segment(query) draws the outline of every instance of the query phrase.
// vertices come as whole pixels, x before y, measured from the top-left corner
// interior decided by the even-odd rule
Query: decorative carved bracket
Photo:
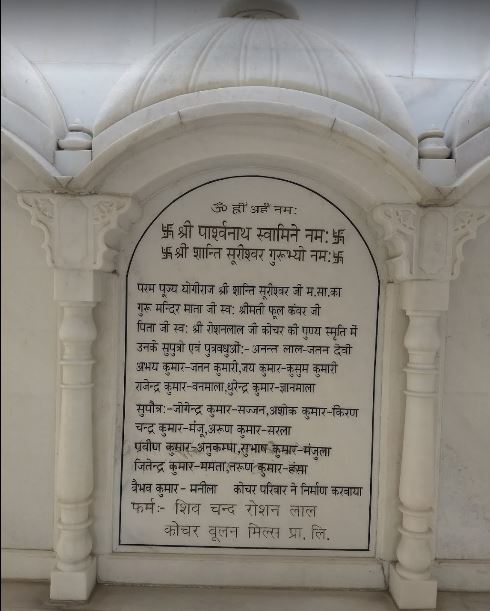
[[[458,206],[444,208],[440,207],[422,207],[415,205],[382,204],[373,211],[374,220],[383,227],[388,253],[387,265],[390,278],[395,281],[414,280],[451,280],[458,276],[463,257],[462,249],[465,242],[476,236],[477,227],[490,218],[490,210],[478,208],[462,208]]]
[[[474,209],[469,210],[465,209],[455,209],[453,221],[452,242],[453,262],[451,278],[456,278],[459,274],[461,264],[463,260],[463,254],[462,252],[464,243],[468,240],[476,238],[476,232],[479,225],[490,219],[490,210]]]
[[[20,193],[17,198],[21,207],[29,211],[31,215],[31,223],[42,230],[44,234],[43,248],[46,252],[48,265],[58,269],[113,271],[121,237],[137,219],[140,214],[139,204],[129,197],[106,195],[85,195],[77,196],[47,193]]]

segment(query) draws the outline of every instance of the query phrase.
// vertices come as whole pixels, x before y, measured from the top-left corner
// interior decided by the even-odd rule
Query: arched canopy
[[[231,100],[227,103],[205,104],[164,115],[124,135],[98,154],[87,168],[68,184],[72,190],[131,194],[143,202],[167,184],[212,169],[219,171],[238,167],[255,171],[261,168],[272,168],[300,176],[310,176],[323,183],[327,180],[356,201],[361,208],[369,209],[381,201],[402,202],[436,199],[442,195],[404,155],[398,153],[367,131],[329,114],[271,101],[240,102]]]
[[[243,92],[250,102],[259,95],[273,97],[280,103],[293,103],[301,107],[328,108],[328,114],[344,119],[376,135],[411,159],[413,164],[416,160],[416,139],[406,108],[388,80],[380,71],[337,42],[329,35],[296,19],[268,17],[265,11],[262,18],[225,17],[194,27],[169,43],[157,47],[124,75],[109,95],[96,120],[94,150],[96,155],[122,135],[169,112],[211,102],[221,102],[231,98],[238,99]]]
[[[451,201],[482,182],[489,171],[477,163],[488,156],[488,90],[488,72],[466,97],[480,110],[463,118],[463,101],[454,117],[450,135],[461,176],[452,190],[435,188],[417,167],[418,156],[416,141],[405,107],[385,76],[324,33],[301,22],[296,13],[283,9],[280,0],[232,1],[220,19],[198,26],[167,45],[158,48],[130,70],[112,92],[98,118],[92,160],[75,176],[62,176],[53,164],[57,140],[66,135],[67,127],[56,98],[38,70],[17,51],[7,44],[3,53],[2,108],[2,175],[15,190],[49,189],[90,192],[103,189],[145,199],[162,180],[162,176],[202,169],[208,163],[226,165],[229,160],[248,166],[250,160],[293,169],[304,163],[315,173],[341,183],[345,189],[371,206],[380,201],[443,201],[450,192]],[[157,152],[164,164],[155,163]],[[145,149],[153,160],[149,166]],[[466,151],[475,152],[470,160]],[[250,10],[243,12],[245,2]]]
[[[452,147],[459,174],[490,156],[490,70],[487,70],[481,77],[465,94],[451,116],[447,126],[446,137],[448,144]]]
[[[57,147],[57,140],[65,136],[67,131],[65,119],[57,100],[49,86],[37,68],[14,47],[2,38],[1,50],[2,58],[2,74],[1,83],[2,127],[23,141],[50,163],[54,162],[54,153]]]

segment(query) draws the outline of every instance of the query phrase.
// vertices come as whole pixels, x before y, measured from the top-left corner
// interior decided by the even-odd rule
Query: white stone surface
[[[55,0],[41,3],[6,0],[2,5],[2,33],[32,61],[37,64],[57,94],[67,117],[90,122],[102,104],[108,89],[121,72],[121,68],[137,60],[155,44],[159,44],[193,26],[215,18],[224,2],[217,0],[176,3],[171,0],[110,2],[98,3],[61,3]],[[386,74],[393,77],[420,77],[436,79],[476,79],[489,64],[488,51],[488,7],[479,0],[474,0],[464,8],[456,1],[442,4],[432,0],[416,3],[412,0],[397,3],[383,0],[367,3],[361,0],[340,4],[334,0],[319,3],[315,0],[302,0],[299,12],[305,22],[325,29],[345,44],[375,63]],[[454,97],[449,93],[439,117],[437,104],[427,104],[419,110],[424,118],[428,111],[434,124],[441,126],[447,115],[445,107]],[[75,91],[84,108],[77,113],[72,104]],[[419,126],[417,105],[413,119]],[[90,31],[90,44],[85,43]],[[414,55],[414,40],[418,51]],[[48,47],[43,40],[51,40]]]
[[[490,296],[490,262],[487,255],[490,244],[490,226],[486,223],[479,228],[479,242],[469,242],[464,246],[465,259],[460,277],[451,285],[450,300],[451,309],[448,318],[448,324],[446,346],[445,389],[447,393],[490,393],[490,380],[486,363],[490,353],[490,313],[488,309],[488,300]]]
[[[95,426],[94,451],[95,459],[93,516],[94,520],[94,554],[109,553],[113,547],[113,489],[114,467],[114,451],[107,452],[107,440],[110,440],[111,448],[115,448],[117,434],[116,419],[117,376],[113,375],[118,362],[118,302],[119,290],[118,277],[112,274],[103,282],[101,300],[94,311],[94,318],[98,333],[93,349],[94,358],[99,365],[94,369],[94,402]],[[106,357],[111,354],[111,358]]]
[[[56,339],[57,310],[52,300],[53,277],[40,254],[39,230],[30,226],[27,214],[19,208],[10,189],[2,188],[2,261],[2,340],[3,344],[2,375],[2,546],[9,548],[32,549],[51,549],[53,544],[54,463],[56,423],[55,413],[56,399],[55,389],[57,352]],[[18,283],[19,278],[26,278],[25,282]],[[33,503],[33,494],[37,501]]]
[[[195,173],[218,173],[237,163],[296,174],[332,193],[365,225],[365,213],[381,202],[413,206],[415,202],[443,202],[444,190],[436,191],[414,167],[357,124],[316,106],[296,108],[288,97],[274,100],[256,99],[213,100],[214,107],[176,109],[118,143],[112,142],[79,178],[49,182],[52,169],[20,142],[5,141],[7,182],[29,192],[65,190],[134,194],[146,199],[164,188],[176,191],[196,178]],[[8,192],[4,209],[6,261],[4,300],[6,355],[3,416],[4,496],[4,544],[14,547],[10,577],[47,577],[54,558],[48,550],[52,548],[53,528],[56,380],[56,311],[52,299],[52,274],[47,270],[38,229],[29,228],[27,215],[15,207],[13,194]],[[478,560],[488,556],[488,443],[482,432],[488,429],[488,337],[490,232],[486,225],[474,245],[464,246],[468,257],[451,296],[443,393],[440,488],[436,556],[459,558],[456,563],[437,563],[434,576],[447,587],[482,589],[488,579],[488,564]],[[5,33],[46,72],[71,117],[91,122],[117,73],[173,30],[216,17],[215,3],[188,6],[171,3],[19,3],[3,2]],[[350,6],[329,5],[331,20],[339,18],[333,33],[345,32],[345,42],[376,55],[384,69],[389,65],[402,98],[406,100],[418,127],[442,126],[457,98],[488,64],[487,5],[429,2],[383,5],[384,15],[356,3],[356,15],[364,15],[369,28],[353,18]],[[135,574],[156,584],[165,572],[163,555],[143,554],[133,566],[131,554],[111,554],[113,454],[116,414],[118,278],[113,274],[96,320],[103,329],[95,349],[97,360],[94,397],[96,482],[93,515],[96,552],[102,554],[100,575],[127,582]],[[389,374],[385,410],[397,411],[385,423],[382,461],[383,510],[378,524],[383,544],[378,555],[392,561],[399,515],[396,489],[400,454],[400,410],[405,382],[401,372],[403,321],[390,313],[395,346],[387,352],[383,370]],[[314,571],[299,571],[297,585],[324,586],[323,571],[328,579],[347,579],[349,586],[384,587],[382,564],[373,558],[359,567],[355,561],[332,561],[332,567],[317,563]],[[430,271],[439,267],[447,250],[440,233],[451,208],[429,211],[421,252],[414,252],[411,261]],[[92,217],[88,214],[89,250],[101,268],[112,272],[121,234],[135,218],[128,214],[121,226],[95,226],[107,260],[94,247]],[[457,184],[446,204],[465,194],[467,206],[488,206],[484,162]],[[390,244],[390,256],[407,255],[415,242],[409,218],[402,217],[396,230],[404,236]],[[80,224],[73,221],[61,241],[71,256],[82,248]],[[319,3],[305,1],[303,17],[332,31]],[[248,583],[268,584],[266,563],[247,564],[244,579]],[[236,583],[245,565],[220,564],[219,583]],[[192,574],[214,584],[214,566],[195,558]],[[80,298],[85,287],[76,273],[71,283],[58,285]],[[182,578],[190,565],[171,555],[173,575]],[[295,564],[271,574],[274,586],[296,571]],[[81,470],[64,480],[80,492]],[[408,555],[426,569],[431,558],[420,563],[419,549]],[[44,218],[50,227],[45,237],[56,242],[50,230],[61,225]],[[57,193],[56,202],[73,204],[73,200]],[[431,517],[415,515],[425,528]],[[416,475],[419,486],[432,478]],[[411,52],[411,40],[415,40],[417,55]],[[92,196],[84,196],[92,211]],[[90,256],[82,265],[90,268]]]
[[[373,548],[370,530],[372,489],[373,402],[378,284],[377,273],[370,254],[355,226],[333,205],[298,185],[263,177],[237,177],[206,184],[181,198],[151,224],[135,251],[128,274],[125,369],[125,397],[122,493],[119,545],[137,545],[351,551],[351,555]],[[184,380],[222,384],[220,390],[164,388],[165,384]],[[243,247],[261,250],[261,260],[229,258],[229,252]],[[204,363],[204,371],[163,371],[163,364],[179,364]],[[270,249],[301,249],[302,259],[277,260]],[[181,286],[197,282],[212,286],[212,294],[185,294]],[[209,244],[220,249],[219,259],[195,257],[194,249]],[[259,286],[288,286],[287,295],[260,293]],[[206,343],[231,345],[232,353],[206,351]],[[178,413],[178,403],[201,404],[197,413]],[[184,343],[184,351],[165,353],[162,347],[168,342]],[[204,481],[217,489],[193,494],[192,485]],[[319,406],[330,413],[305,415],[303,406]],[[185,314],[183,304],[201,304],[202,313]],[[210,530],[210,525],[237,527],[230,535]],[[214,372],[214,363],[237,365],[237,370]],[[159,290],[159,283],[176,283],[178,294]],[[187,442],[191,449],[168,451],[166,444]],[[246,227],[244,236],[228,229],[226,239],[219,238],[225,227]],[[296,415],[276,413],[272,406],[292,406]],[[232,516],[228,510],[211,512],[212,504],[232,504]],[[261,406],[262,411],[239,413],[238,405]],[[253,293],[235,293],[231,286],[252,285]],[[307,366],[308,372],[286,371],[291,362]],[[234,443],[237,449],[214,450],[212,443]],[[160,423],[179,423],[183,430],[160,430]],[[209,405],[230,404],[226,413],[209,411]],[[158,313],[156,304],[180,304],[178,316],[172,306]],[[133,482],[152,484],[151,492],[133,489]],[[179,491],[156,490],[160,483],[176,485]],[[156,363],[157,372],[136,367],[147,362]],[[231,304],[232,316],[220,313],[221,304]],[[241,483],[253,486],[253,491],[234,492]],[[261,490],[269,484],[286,488],[278,492]],[[189,252],[183,259],[177,253],[184,241]],[[220,325],[239,325],[239,329],[224,333]],[[180,235],[189,221],[193,226],[192,235]],[[236,464],[253,466],[253,471],[231,469]],[[274,345],[275,351],[256,351],[257,346]],[[209,462],[226,466],[222,471],[208,468]],[[215,425],[225,425],[233,430],[213,432]],[[151,303],[149,312],[138,309],[138,303]],[[299,345],[301,352],[285,350],[284,345]],[[290,510],[291,506],[309,506],[307,512]],[[249,304],[265,312],[256,315],[248,310]],[[254,371],[243,371],[244,363],[254,363]],[[188,533],[178,531],[189,524],[197,527]],[[291,228],[292,235],[283,237],[281,227]],[[356,487],[356,492],[343,494],[345,486]],[[258,227],[275,228],[261,236]],[[250,444],[265,446],[267,450],[252,450]],[[337,408],[353,408],[342,417]],[[316,260],[316,249],[329,257]],[[170,326],[163,333],[159,326],[167,320]],[[137,412],[139,403],[153,411]],[[202,434],[191,429],[194,423],[203,428]],[[340,287],[336,298],[331,295],[331,287]],[[163,261],[163,248],[169,248],[169,258]],[[151,294],[139,286],[151,283]],[[253,425],[260,430],[252,433],[245,428]],[[163,235],[163,227],[171,227],[169,236]],[[218,227],[206,236],[206,226]],[[313,367],[328,365],[320,374]],[[156,413],[148,402],[160,405]],[[206,306],[217,303],[216,313]],[[236,381],[247,388],[232,388]],[[189,466],[192,471],[180,471],[180,466]],[[198,449],[204,441],[211,449]],[[305,315],[318,306],[317,314]],[[306,471],[293,470],[300,464]],[[337,336],[334,328],[343,325]],[[200,349],[191,352],[191,343]]]
[[[442,416],[441,467],[439,487],[439,520],[437,528],[437,556],[441,558],[490,558],[490,487],[488,483],[489,450],[486,432],[490,426],[490,378],[488,374],[490,357],[490,268],[489,261],[490,239],[490,226],[486,224],[480,228],[480,239],[465,246],[466,259],[460,276],[452,285],[451,290],[446,345],[446,363],[444,377],[445,392]]]
[[[195,113],[220,112],[241,114],[248,111],[260,113],[295,113],[300,121],[308,113],[314,113],[321,120],[326,119],[330,124],[331,128],[343,132],[343,125],[351,124],[359,136],[375,137],[371,141],[372,145],[379,150],[380,141],[398,154],[406,158],[415,166],[418,152],[412,137],[408,140],[377,119],[350,105],[317,94],[274,87],[252,85],[241,87],[225,87],[181,95],[152,105],[130,114],[95,136],[93,143],[93,152],[94,160],[118,140],[125,139],[130,133],[132,140],[144,135],[150,124],[159,125],[164,128],[166,122],[173,122],[177,118],[180,123],[186,122],[187,118],[194,117]]]
[[[297,4],[301,17],[306,21],[323,28],[357,52],[368,58],[386,74],[400,76],[410,76],[412,72],[413,40],[416,2],[412,0],[405,0],[401,3],[388,0],[375,0],[368,2],[361,0],[351,0],[345,3],[340,3],[336,0],[325,0],[320,3],[316,0],[298,0]]]
[[[280,19],[245,19],[236,17],[216,19],[187,30],[183,34],[156,48],[133,66],[121,79],[110,93],[97,118],[94,130],[96,135],[133,113],[158,103],[185,94],[228,87],[263,86],[313,93],[353,107],[375,118],[412,143],[413,135],[408,114],[390,83],[376,67],[355,54],[327,33],[298,20]]]
[[[54,154],[57,144],[57,140],[65,135],[67,129],[64,117],[57,100],[47,83],[38,69],[12,45],[2,38],[2,79],[1,84],[2,126],[18,137],[49,161],[53,162]]]
[[[490,40],[488,34],[490,27],[490,4],[477,0],[472,0],[462,3],[457,0],[422,0],[417,3],[415,38],[415,48],[413,74],[416,77],[432,77],[456,79],[466,78],[477,79],[490,65]]]
[[[447,140],[452,146],[457,147],[463,144],[479,133],[490,127],[490,69],[483,73],[477,82],[465,93],[450,119],[448,126]]]
[[[105,63],[71,63],[57,62],[55,63],[40,63],[36,64],[58,99],[63,101],[63,109],[67,123],[73,123],[77,120],[87,127],[92,127],[103,101],[111,89],[129,66],[128,64]]]
[[[280,590],[189,588],[169,588],[98,585],[90,602],[80,607],[71,603],[69,607],[57,606],[61,611],[68,609],[72,611],[130,611],[169,611],[227,611],[232,608],[238,611],[257,611],[261,609],[276,611],[320,611],[331,609],[338,611],[396,611],[396,607],[386,592],[358,592],[348,591],[310,592],[303,590]],[[48,602],[48,586],[44,584],[7,582],[2,585],[2,607],[7,611],[42,611],[51,607]],[[440,592],[436,611],[487,611],[490,604],[490,595],[486,593],[477,594]]]
[[[490,537],[489,533],[490,513],[489,507],[490,491],[486,481],[488,472],[486,464],[488,456],[487,443],[484,432],[490,425],[490,416],[488,412],[489,393],[466,392],[445,394],[442,428],[441,468],[439,488],[439,503],[440,511],[437,529],[438,535],[437,556],[441,558],[478,559],[490,559]]]
[[[472,81],[463,79],[417,78],[398,77],[392,76],[390,80],[405,104],[413,122],[416,133],[419,134],[433,127],[444,128],[448,119],[455,107],[472,84]]]
[[[448,122],[446,140],[453,149],[453,155],[460,173],[467,170],[472,166],[490,157],[490,68],[481,77],[464,95],[452,114]]]
[[[357,0],[344,4],[339,3],[335,0],[324,0],[321,4],[316,0],[301,0],[293,3],[297,8],[300,18],[307,23],[321,27],[357,52],[365,56],[375,63],[386,74],[411,75],[415,5],[415,1],[393,2],[386,0],[377,0],[367,3],[362,0]],[[220,0],[212,0],[204,2],[192,1],[182,5],[166,0],[159,0],[156,13],[156,42],[162,41],[192,25],[215,18],[224,2]],[[377,32],[377,36],[372,36],[373,31]],[[385,49],[391,49],[388,54]]]
[[[68,63],[72,64],[101,63],[127,64],[134,61],[151,48],[154,43],[153,29],[154,25],[154,0],[121,1],[117,0],[105,0],[100,3],[94,0],[82,3],[62,0],[25,0],[18,2],[8,0],[2,3],[2,19],[3,31],[9,40],[14,44],[34,63]]]

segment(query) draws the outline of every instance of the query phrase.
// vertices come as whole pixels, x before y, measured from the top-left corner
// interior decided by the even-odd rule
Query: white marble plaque
[[[370,546],[373,469],[373,422],[379,281],[373,258],[358,229],[339,208],[315,192],[286,180],[257,176],[239,176],[209,182],[168,203],[146,229],[134,251],[127,271],[124,412],[122,449],[119,545],[137,546],[366,551]]]

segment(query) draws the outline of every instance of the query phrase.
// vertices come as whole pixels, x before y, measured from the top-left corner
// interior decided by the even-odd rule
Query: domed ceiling
[[[465,94],[449,119],[446,132],[446,140],[453,150],[453,155],[456,160],[459,174],[475,164],[490,156],[490,70],[487,70],[480,78]]]
[[[11,45],[2,38],[1,49],[2,60],[1,65],[2,127],[14,134],[51,162],[53,162],[58,138],[66,136],[67,128],[64,116],[55,97],[46,81],[36,67]]]
[[[411,144],[416,146],[416,139],[407,110],[389,81],[380,71],[332,39],[329,35],[298,20],[285,18],[271,11],[241,11],[234,17],[224,17],[194,27],[171,42],[157,47],[129,70],[111,92],[97,119],[94,131],[95,136],[127,116],[163,101],[186,94],[232,87],[251,86],[271,87],[310,93],[342,103],[370,116],[391,129]]]

